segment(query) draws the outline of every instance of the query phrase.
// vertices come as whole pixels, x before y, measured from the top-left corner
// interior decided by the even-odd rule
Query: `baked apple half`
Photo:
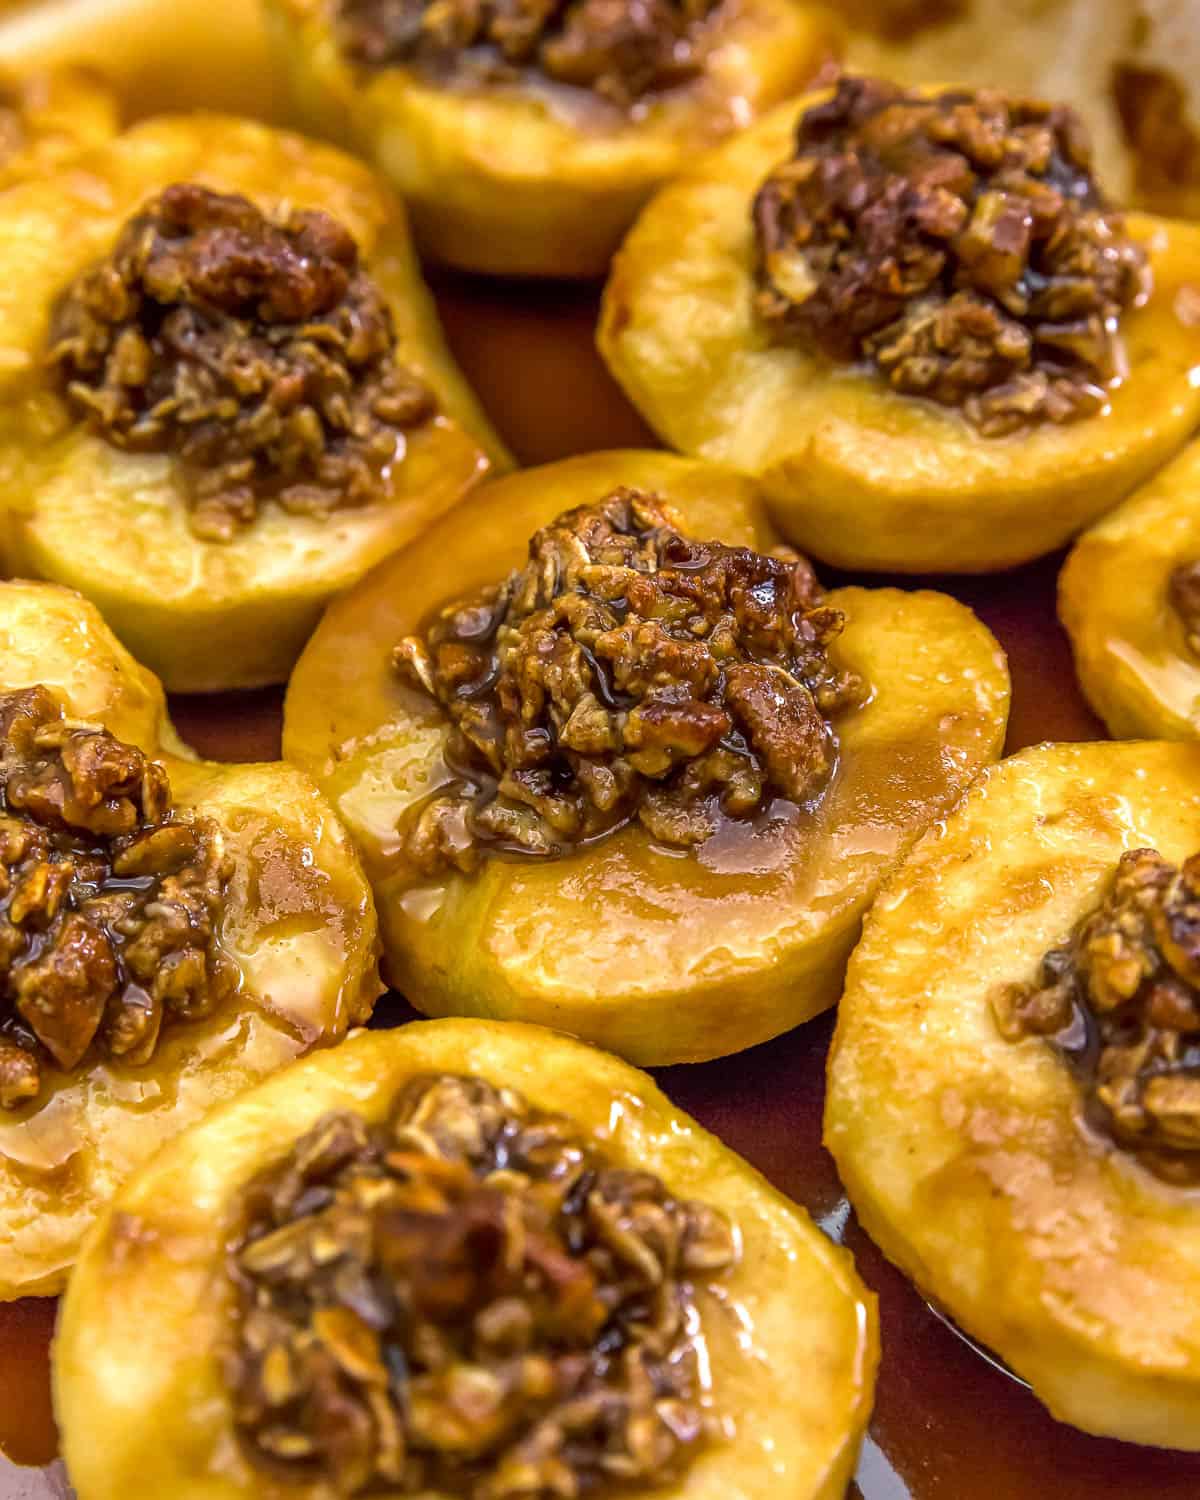
[[[61,166],[78,153],[111,139],[118,127],[116,100],[107,86],[82,68],[58,67],[15,76],[0,74],[0,189],[40,176]]]
[[[646,199],[705,145],[714,144],[809,83],[831,54],[831,18],[803,0],[522,0],[503,5],[462,0],[417,0],[403,7],[388,0],[268,0],[268,13],[300,115],[318,132],[353,144],[389,177],[409,204],[422,252],[450,265],[485,273],[575,277],[603,275],[621,237]]]
[[[63,1306],[55,1352],[55,1394],[67,1465],[80,1500],[123,1500],[133,1493],[197,1500],[415,1495],[484,1500],[616,1493],[673,1500],[842,1500],[869,1412],[878,1350],[874,1304],[847,1255],[744,1162],[673,1107],[648,1077],[616,1059],[541,1028],[449,1019],[364,1035],[294,1066],[206,1118],[127,1184],[90,1239]]]
[[[784,534],[818,558],[840,566],[906,571],[988,571],[1049,552],[1117,502],[1180,449],[1200,418],[1200,228],[1110,209],[1091,171],[1087,139],[1071,110],[985,91],[904,89],[879,80],[847,77],[833,90],[781,107],[667,187],[645,210],[618,255],[605,294],[599,340],[608,365],[645,418],[676,448],[758,476]]]
[[[165,117],[135,128],[58,174],[14,188],[0,200],[0,509],[9,571],[71,585],[97,603],[120,638],[175,691],[209,691],[282,681],[328,599],[439,514],[484,474],[498,449],[448,354],[412,253],[401,205],[365,168],[339,152],[257,125],[214,116]]]
[[[1056,1417],[1093,1433],[1169,1448],[1200,1450],[1200,1213],[1196,1192],[1200,1176],[1200,747],[1166,742],[1043,746],[1014,756],[984,774],[951,817],[924,837],[875,905],[850,964],[830,1064],[824,1136],[864,1228],[930,1299],[1025,1378]]]
[[[134,118],[192,109],[219,110],[285,124],[285,91],[272,71],[260,0],[222,0],[219,11],[207,0],[173,0],[169,6],[154,0],[0,0],[0,50],[9,69],[23,74],[81,64],[102,75]]]
[[[1059,614],[1071,640],[1078,675],[1088,701],[1116,737],[1200,738],[1200,509],[1200,443],[1194,443],[1135,494],[1078,539],[1059,578]]]
[[[221,766],[196,761],[172,733],[159,682],[123,650],[92,606],[71,592],[44,583],[0,583],[0,1299],[60,1291],[84,1234],[120,1182],[162,1143],[212,1107],[313,1046],[334,1042],[368,1016],[378,992],[376,929],[370,891],[349,842],[309,779],[286,764]]]
[[[285,756],[313,774],[352,833],[377,894],[389,979],[424,1013],[535,1021],[581,1036],[646,1065],[724,1056],[785,1031],[833,1003],[864,907],[927,822],[942,815],[1002,745],[1010,690],[1005,660],[995,640],[967,608],[941,593],[854,588],[823,592],[807,562],[781,546],[756,485],[728,470],[655,452],[614,452],[567,460],[492,483],[331,607],[292,676],[285,708]]]

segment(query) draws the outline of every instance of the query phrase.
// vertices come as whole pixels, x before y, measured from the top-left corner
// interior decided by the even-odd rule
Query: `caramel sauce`
[[[33,1466],[49,1464],[55,1456],[57,1443],[51,1407],[46,1352],[52,1332],[56,1305],[53,1299],[28,1299],[0,1306],[0,1451],[16,1464]],[[0,1468],[0,1494],[7,1500],[11,1493]]]
[[[825,1232],[849,1245],[881,1304],[883,1356],[874,1417],[859,1468],[856,1500],[1162,1500],[1193,1500],[1200,1491],[1200,1455],[1179,1455],[1093,1438],[1054,1421],[1028,1390],[934,1312],[857,1227],[821,1138],[825,1056],[833,1026],[827,1015],[774,1042],[720,1062],[660,1070],[659,1081],[672,1098],[812,1213]],[[605,374],[592,348],[595,295],[584,290],[445,281],[439,289],[440,306],[455,354],[521,462],[536,463],[599,447],[646,445],[651,437]],[[903,586],[934,584],[974,607],[1007,649],[1015,683],[1008,750],[1047,739],[1084,740],[1103,737],[1077,690],[1066,640],[1055,618],[1054,589],[1060,558],[1052,558],[1010,573],[985,578],[894,581]],[[47,1359],[54,1303],[28,1301],[0,1306],[0,1447],[17,1463],[46,1464],[55,1451]],[[175,699],[171,709],[183,737],[205,756],[244,760],[277,756],[281,694],[275,691],[212,699]],[[56,1469],[37,1474],[8,1468],[0,1457],[0,1500],[54,1500],[64,1494]],[[374,1025],[398,1025],[412,1015],[396,996],[381,1002]],[[823,571],[829,584],[849,581]]]

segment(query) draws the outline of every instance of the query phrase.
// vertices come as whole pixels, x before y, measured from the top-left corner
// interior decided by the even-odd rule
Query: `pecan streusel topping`
[[[700,74],[708,44],[708,20],[722,0],[340,0],[337,31],[346,56],[369,68],[385,68],[405,63],[438,80],[492,83],[515,80],[531,69],[556,82],[589,90],[625,109],[647,96],[679,86]]]
[[[1036,982],[1006,987],[993,998],[999,1028],[1011,1041],[1030,1034],[1047,1038],[1070,1061],[1082,1088],[1089,1120],[1160,1175],[1179,1182],[1200,1180],[1200,855],[1194,855],[1177,868],[1152,849],[1124,853],[1099,904],[1080,921],[1067,944],[1044,955]]]
[[[404,457],[404,432],[431,418],[435,401],[423,383],[397,363],[393,319],[381,291],[362,266],[353,236],[334,217],[314,209],[271,218],[246,199],[185,183],[170,186],[127,223],[108,259],[81,275],[58,302],[51,323],[49,360],[74,411],[121,449],[171,453],[181,465],[195,533],[209,540],[228,540],[254,519],[263,501],[273,500],[290,513],[323,516],[339,507],[363,505],[379,497],[387,468]]]
[[[771,173],[754,202],[759,312],[774,340],[806,347],[836,361],[869,360],[896,390],[960,409],[985,436],[1001,436],[1034,422],[1071,422],[1101,410],[1123,367],[1118,320],[1149,291],[1146,253],[1126,233],[1123,216],[1109,208],[1091,173],[1090,146],[1072,110],[982,91],[947,92],[927,97],[875,79],[845,78],[828,101],[806,111],[797,126],[795,155]]]
[[[219,949],[217,932],[229,870],[219,829],[212,820],[173,813],[166,774],[159,764],[98,726],[67,719],[46,687],[0,694],[0,1108],[17,1108],[38,1096],[46,1063],[70,1072],[91,1052],[139,1065],[151,1059],[164,1026],[209,1015],[233,992],[236,980],[234,965]]]
[[[677,1480],[700,1450],[722,1432],[699,1351],[703,1327],[696,1293],[737,1261],[737,1236],[723,1215],[701,1204],[680,1201],[650,1172],[617,1168],[570,1119],[533,1109],[521,1095],[474,1078],[430,1074],[409,1081],[383,1125],[346,1111],[325,1117],[247,1191],[245,1228],[230,1256],[237,1303],[227,1366],[238,1435],[250,1460],[292,1480],[324,1484],[337,1497],[384,1493],[483,1500],[547,1500],[647,1488]]]
[[[469,871],[488,847],[531,856],[558,856],[635,818],[658,840],[681,847],[701,843],[713,833],[721,814],[749,819],[779,798],[803,804],[818,794],[833,768],[837,748],[828,720],[865,697],[862,679],[831,664],[827,648],[843,627],[842,615],[826,603],[809,563],[787,550],[775,556],[683,537],[657,497],[621,488],[599,503],[569,511],[533,536],[527,565],[500,584],[443,609],[424,636],[406,638],[395,649],[396,666],[404,678],[438,700],[452,723],[446,761],[459,778],[429,799],[404,831],[409,855],[427,873],[451,865]]]

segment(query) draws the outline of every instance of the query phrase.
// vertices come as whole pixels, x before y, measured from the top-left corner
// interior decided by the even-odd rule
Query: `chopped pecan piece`
[[[230,873],[219,830],[211,820],[174,814],[164,768],[97,726],[68,720],[46,687],[0,694],[0,1108],[17,1108],[39,1095],[44,1062],[70,1072],[93,1050],[137,1064],[150,1059],[164,1023],[210,1014],[233,989],[235,969],[217,945],[224,887]]]
[[[1070,422],[1100,410],[1123,365],[1118,320],[1149,291],[1146,252],[1127,235],[1122,215],[1109,208],[1091,173],[1090,146],[1073,111],[985,91],[956,91],[924,96],[872,79],[843,78],[830,101],[807,110],[797,126],[795,155],[771,173],[754,200],[759,312],[774,340],[801,345],[838,361],[870,360],[896,390],[958,408],[986,436],[1002,435],[1034,422]]]
[[[1200,854],[1176,868],[1151,849],[1124,853],[1100,903],[1080,921],[1067,944],[1044,955],[1037,982],[1005,987],[992,999],[998,1026],[1011,1041],[1029,1035],[1044,1036],[1068,1059],[1078,1076],[1090,1120],[1159,1175],[1175,1181],[1200,1181]]]
[[[530,68],[557,82],[589,90],[626,110],[647,96],[679,86],[700,74],[710,38],[707,22],[723,0],[339,0],[338,35],[345,54],[364,67],[383,68],[406,64],[441,81],[459,80],[492,83],[517,80]]]
[[[653,1174],[614,1167],[570,1119],[532,1109],[521,1095],[474,1078],[439,1075],[414,1078],[400,1094],[389,1120],[374,1127],[352,1112],[327,1116],[246,1191],[246,1226],[230,1256],[237,1303],[227,1362],[237,1433],[250,1460],[292,1482],[318,1484],[334,1497],[388,1493],[484,1500],[543,1500],[674,1483],[720,1428],[698,1349],[702,1314],[697,1294],[737,1260],[735,1233],[722,1215],[701,1204],[678,1201]]]
[[[835,761],[829,718],[863,700],[864,683],[831,663],[827,649],[842,627],[842,615],[825,604],[810,565],[792,553],[773,556],[683,538],[658,499],[621,489],[599,503],[566,513],[531,539],[528,564],[503,583],[441,612],[424,637],[408,637],[395,648],[395,666],[409,682],[438,699],[453,724],[446,758],[459,776],[420,809],[404,830],[408,853],[421,870],[470,869],[485,845],[543,857],[557,855],[637,818],[658,838],[681,847],[700,843],[713,832],[718,813],[747,818],[778,796],[799,804],[819,793]]]
[[[403,451],[404,431],[432,417],[434,401],[426,386],[398,363],[391,310],[360,262],[354,238],[339,222],[324,212],[294,210],[273,220],[248,201],[184,182],[167,188],[127,223],[108,259],[80,276],[61,298],[52,316],[49,359],[73,410],[119,448],[172,453],[181,466],[194,532],[209,540],[230,540],[270,499],[294,514],[324,516],[339,507],[364,505],[380,496],[383,472]]]

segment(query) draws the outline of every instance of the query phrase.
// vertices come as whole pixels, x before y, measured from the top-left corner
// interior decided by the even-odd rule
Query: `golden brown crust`
[[[1,686],[14,690],[44,684],[72,717],[99,721],[163,766],[179,811],[208,820],[219,830],[230,865],[219,926],[219,946],[238,971],[237,993],[207,1017],[164,1032],[150,1061],[91,1056],[74,1072],[43,1062],[41,1093],[0,1119],[0,1298],[60,1291],[86,1228],[121,1180],[164,1141],[211,1106],[309,1048],[337,1039],[367,1016],[379,991],[373,906],[364,878],[344,835],[308,778],[283,764],[218,767],[193,760],[169,728],[160,685],[126,655],[91,606],[67,591],[39,583],[0,584],[0,638],[5,646]]]
[[[598,343],[607,363],[643,416],[677,449],[757,476],[772,498],[774,516],[784,534],[814,558],[841,566],[904,571],[987,571],[1021,562],[1061,544],[1171,457],[1188,437],[1200,412],[1200,390],[1191,373],[1200,360],[1200,327],[1187,311],[1191,289],[1200,278],[1200,234],[1191,226],[1129,216],[1128,230],[1148,253],[1156,290],[1123,319],[1129,370],[1104,413],[1064,426],[1047,425],[1005,438],[983,440],[957,413],[891,390],[872,373],[834,369],[800,349],[773,344],[755,310],[752,200],[763,180],[788,153],[797,117],[822,95],[775,110],[664,189],[642,215],[617,256],[605,293]]]
[[[0,197],[0,306],[13,359],[0,383],[6,475],[0,505],[8,518],[1,547],[11,571],[67,583],[95,600],[126,643],[178,690],[212,690],[282,680],[328,597],[448,507],[503,454],[446,349],[410,246],[402,207],[365,167],[334,150],[259,125],[212,116],[162,118],[135,127],[58,179],[25,184]],[[289,514],[273,502],[228,542],[206,542],[192,535],[189,503],[169,454],[121,451],[79,422],[57,393],[45,360],[53,308],[72,280],[110,252],[122,228],[149,197],[176,182],[191,182],[271,208],[320,209],[345,225],[391,312],[398,360],[438,399],[435,417],[405,432],[382,494],[374,501],[323,518]]]
[[[1195,1295],[1200,1226],[1193,1193],[1165,1184],[1084,1121],[1080,1092],[1061,1058],[1039,1037],[1008,1042],[995,1024],[991,1000],[1000,987],[1035,979],[1039,962],[1095,905],[1124,850],[1150,844],[1177,865],[1200,844],[1200,750],[1192,746],[1140,743],[1044,746],[1017,754],[986,773],[942,827],[927,834],[878,901],[850,966],[830,1066],[825,1138],[865,1228],[936,1304],[1025,1378],[1056,1416],[1085,1430],[1167,1447],[1196,1448],[1200,1402],[1200,1328]]]
[[[1200,480],[1200,444],[1194,443],[1076,542],[1059,577],[1058,612],[1069,636],[1080,682],[1093,709],[1116,737],[1160,736],[1171,739],[1200,738],[1200,658],[1192,646],[1191,593],[1184,576],[1200,553],[1200,523],[1195,504],[1196,485]]]
[[[518,1090],[538,1110],[566,1110],[619,1167],[654,1170],[674,1196],[706,1201],[740,1228],[740,1259],[716,1302],[703,1297],[711,1363],[722,1403],[737,1416],[737,1439],[705,1450],[680,1482],[662,1489],[664,1500],[767,1500],[783,1491],[796,1500],[842,1500],[869,1408],[877,1351],[873,1298],[862,1289],[849,1258],[749,1167],[669,1104],[649,1079],[611,1057],[538,1028],[450,1020],[369,1033],[282,1074],[182,1139],[125,1193],[94,1237],[64,1306],[55,1366],[56,1398],[68,1467],[87,1500],[119,1500],[131,1484],[150,1485],[181,1500],[278,1500],[297,1491],[251,1470],[231,1439],[230,1408],[220,1360],[231,1302],[223,1261],[238,1189],[323,1116],[349,1107],[377,1124],[413,1074],[457,1073]]]
[[[405,67],[387,68],[362,80],[340,52],[332,26],[336,0],[270,0],[272,30],[302,117],[324,135],[354,143],[399,188],[410,208],[423,253],[449,264],[485,273],[590,277],[602,274],[620,238],[647,197],[702,146],[715,142],[805,84],[829,56],[835,39],[829,19],[817,8],[791,0],[731,0],[713,16],[714,40],[701,76],[628,112],[586,90],[557,84],[448,89]]]
[[[685,858],[659,848],[644,830],[630,826],[564,862],[489,860],[474,874],[426,878],[409,860],[397,831],[401,818],[439,784],[445,725],[438,706],[397,679],[390,649],[451,595],[469,592],[520,561],[524,538],[571,505],[623,484],[656,491],[693,534],[769,552],[778,540],[757,487],[731,473],[662,453],[601,453],[529,471],[490,485],[442,527],[382,567],[328,613],[291,680],[285,711],[285,752],[317,778],[350,828],[375,882],[392,981],[426,1012],[534,1020],[587,1037],[641,1062],[695,1060],[734,1051],[787,1029],[832,1003],[862,912],[886,872],[930,819],[941,814],[1001,747],[1008,702],[1007,670],[996,643],[970,612],[944,595],[854,588],[834,591],[827,602],[846,616],[846,629],[831,648],[832,664],[869,682],[872,698],[838,718],[838,772],[811,809],[746,828],[733,823]]]

